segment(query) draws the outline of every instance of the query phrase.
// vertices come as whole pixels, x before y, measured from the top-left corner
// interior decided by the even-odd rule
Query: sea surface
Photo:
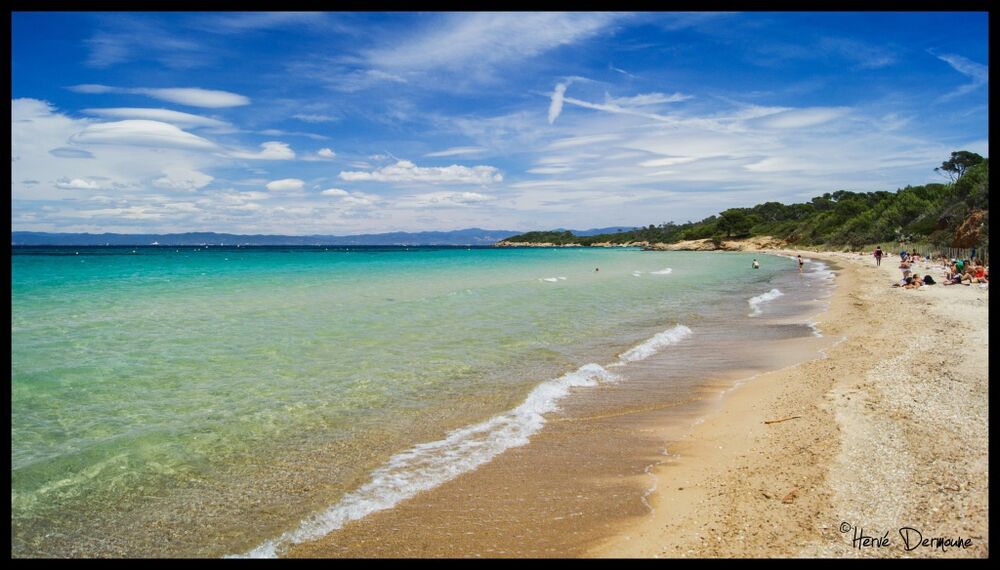
[[[291,544],[317,537],[479,467],[505,451],[526,444],[564,404],[602,384],[626,383],[624,370],[710,335],[818,335],[808,322],[830,292],[832,274],[818,261],[799,274],[793,258],[744,253],[666,252],[592,248],[339,247],[158,247],[12,247],[11,514],[13,556],[276,556]],[[683,364],[688,373],[713,366],[707,354]]]

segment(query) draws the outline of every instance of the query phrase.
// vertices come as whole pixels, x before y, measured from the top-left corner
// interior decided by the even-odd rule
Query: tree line
[[[796,245],[847,247],[858,249],[871,244],[900,241],[918,241],[953,247],[988,246],[988,159],[968,151],[957,151],[935,171],[949,178],[949,183],[933,183],[920,186],[908,186],[896,191],[854,192],[843,190],[826,193],[807,202],[787,205],[777,202],[767,202],[748,208],[731,208],[697,222],[653,224],[628,231],[590,236],[575,236],[570,231],[529,232],[504,240],[513,243],[542,243],[591,245],[595,243],[626,243],[639,241],[669,243],[687,240],[708,239],[718,242],[724,239],[737,239],[755,236],[772,236]],[[976,221],[970,229],[969,221]]]

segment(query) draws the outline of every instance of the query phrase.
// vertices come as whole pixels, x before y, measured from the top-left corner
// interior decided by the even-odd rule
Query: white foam
[[[557,282],[558,280],[558,278],[553,277],[551,278],[544,278],[540,279],[540,281],[551,282]]]
[[[592,363],[537,386],[517,408],[475,425],[452,431],[442,440],[421,444],[390,458],[388,462],[373,473],[370,481],[342,498],[337,504],[302,521],[297,528],[265,542],[239,557],[275,558],[291,545],[320,538],[349,522],[392,507],[422,491],[433,488],[490,461],[505,450],[527,444],[531,436],[540,430],[545,423],[544,414],[558,410],[558,401],[570,393],[570,388],[594,386],[601,382],[615,381],[618,377],[599,365]]]
[[[672,268],[665,268],[665,269],[658,271],[654,271],[650,272],[650,274],[655,275],[668,275],[672,273]]]
[[[651,356],[663,348],[681,341],[692,334],[691,329],[683,325],[679,325],[658,334],[624,353],[619,357],[622,362],[633,362],[642,360]]]
[[[637,270],[635,271],[633,271],[632,275],[635,277],[640,277],[642,272]]]
[[[761,314],[760,304],[771,301],[783,295],[781,291],[775,288],[767,292],[747,300],[750,306],[752,311],[749,316],[753,317]]]

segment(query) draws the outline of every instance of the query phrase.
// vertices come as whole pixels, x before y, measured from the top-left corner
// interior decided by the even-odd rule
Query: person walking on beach
[[[759,269],[760,265],[757,259],[754,259],[752,263],[752,267],[755,269]]]
[[[883,252],[880,247],[881,246],[877,246],[876,249],[873,254],[876,260],[877,266],[880,266],[881,259],[883,255]]]
[[[804,261],[800,255],[797,256],[798,266],[798,272],[802,272]]]

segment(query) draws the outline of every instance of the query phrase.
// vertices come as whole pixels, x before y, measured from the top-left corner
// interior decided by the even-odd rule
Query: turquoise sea
[[[727,318],[736,324],[801,312],[830,280],[822,264],[808,263],[807,276],[799,275],[791,258],[740,253],[644,252],[633,249],[566,248],[316,247],[12,248],[11,513],[13,556],[204,556],[280,554],[282,545],[312,536],[395,503],[487,461],[508,448],[528,442],[560,400],[612,378],[614,370],[698,338],[701,321]],[[763,260],[760,270],[750,268],[753,257]]]

